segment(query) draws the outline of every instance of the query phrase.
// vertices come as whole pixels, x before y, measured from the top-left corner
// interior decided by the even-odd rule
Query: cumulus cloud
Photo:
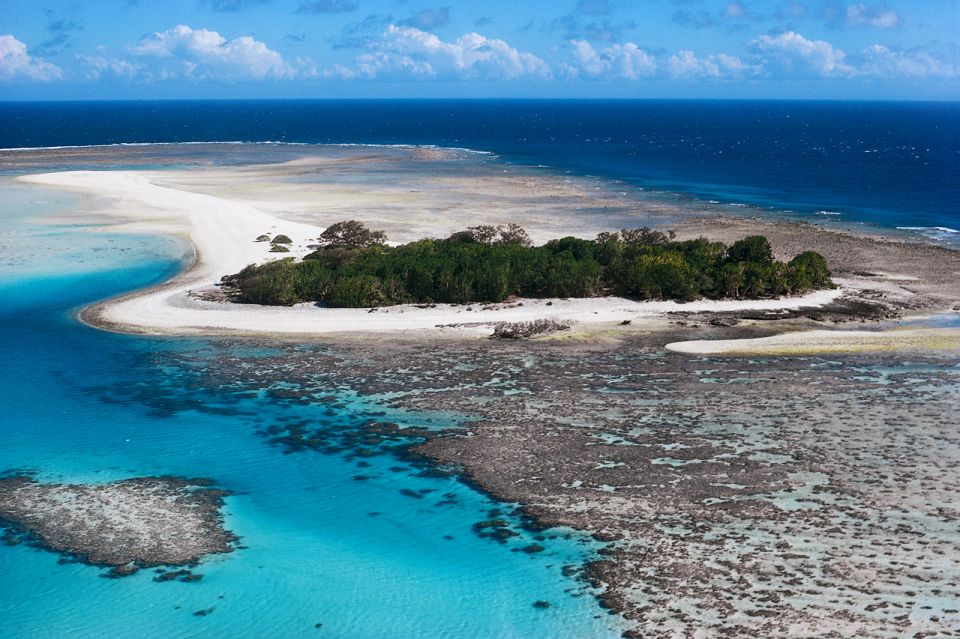
[[[571,44],[576,65],[575,70],[589,77],[608,77],[615,76],[633,80],[652,75],[657,72],[657,63],[655,57],[632,42],[621,44],[616,44],[601,48],[595,48],[587,40],[571,40]]]
[[[239,79],[292,78],[307,71],[286,62],[279,53],[267,47],[264,43],[249,36],[242,36],[228,41],[217,32],[204,29],[194,29],[185,25],[179,25],[171,29],[156,33],[144,39],[130,50],[136,55],[155,59],[160,66],[158,74],[160,78],[185,77],[205,79]]]
[[[860,67],[860,73],[868,77],[894,79],[901,78],[958,77],[958,67],[943,62],[933,57],[930,53],[920,50],[893,50],[883,45],[875,44],[863,50],[863,62]]]
[[[738,57],[726,54],[718,54],[699,57],[689,50],[682,50],[670,57],[667,61],[667,70],[671,77],[678,79],[735,77],[750,72],[754,72],[758,69],[744,62]]]
[[[85,79],[90,80],[95,80],[107,75],[122,78],[130,79],[144,71],[143,65],[131,61],[105,55],[99,55],[89,56],[77,53],[76,58],[85,69]]]
[[[682,50],[668,57],[664,53],[659,56],[645,50],[633,42],[628,42],[599,48],[584,40],[572,40],[573,64],[561,67],[567,76],[592,78],[637,80],[656,76],[682,80],[698,78],[732,78],[761,73],[762,65],[746,63],[739,57],[723,53],[698,56],[692,51]]]
[[[29,55],[27,46],[12,35],[0,35],[0,80],[26,79],[40,81],[46,81],[60,79],[63,74],[61,68],[53,64]]]
[[[870,26],[883,29],[888,29],[896,27],[900,25],[902,21],[900,16],[896,11],[883,6],[870,6],[863,3],[847,5],[845,12],[845,18],[847,23],[853,25],[861,25]]]
[[[775,36],[763,35],[753,43],[760,51],[772,57],[790,71],[805,71],[824,76],[850,76],[855,74],[855,68],[846,62],[846,53],[823,40],[810,40],[793,31],[788,31]]]
[[[489,38],[477,33],[468,33],[451,42],[442,40],[436,35],[413,27],[390,25],[380,39],[368,45],[372,50],[357,57],[353,65],[336,65],[326,70],[325,75],[348,79],[387,76],[420,76],[501,79],[513,79],[527,76],[546,77],[552,75],[549,66],[540,58],[530,53],[520,51],[502,40]]]

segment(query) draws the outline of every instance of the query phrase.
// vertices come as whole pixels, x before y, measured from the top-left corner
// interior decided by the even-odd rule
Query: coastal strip
[[[219,300],[217,286],[222,276],[237,272],[250,264],[280,257],[301,257],[310,251],[310,242],[322,232],[322,226],[284,220],[245,203],[153,184],[150,172],[116,171],[73,171],[20,177],[23,182],[111,198],[118,203],[103,214],[116,222],[112,230],[187,234],[196,249],[194,264],[169,282],[89,307],[82,314],[84,320],[96,326],[122,332],[161,334],[234,334],[315,335],[333,333],[428,331],[436,333],[438,328],[459,336],[489,336],[491,326],[501,322],[520,322],[546,318],[577,324],[598,324],[663,319],[672,313],[767,311],[823,307],[843,296],[844,289],[817,291],[804,296],[761,300],[700,300],[683,304],[670,301],[636,301],[615,297],[581,299],[521,300],[508,304],[441,305],[404,305],[378,309],[323,308],[313,304],[279,307],[232,304]],[[268,243],[254,241],[259,235],[282,234],[291,237],[290,253],[270,254]]]
[[[947,350],[960,351],[960,329],[902,329],[886,331],[840,331],[818,330],[793,332],[758,338],[719,340],[693,340],[668,343],[665,349],[680,353],[707,355],[800,355],[845,352],[856,353],[885,352],[903,350],[919,351],[932,350]]]

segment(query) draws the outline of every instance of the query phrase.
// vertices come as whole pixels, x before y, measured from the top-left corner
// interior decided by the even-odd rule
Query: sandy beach
[[[177,169],[134,171],[119,168],[118,151],[104,150],[92,157],[104,170],[42,173],[18,177],[22,183],[83,194],[89,201],[89,209],[65,213],[57,222],[86,223],[111,231],[175,235],[189,241],[195,252],[190,266],[166,283],[89,306],[80,313],[85,322],[112,331],[154,334],[220,334],[296,336],[402,333],[471,338],[487,336],[496,323],[554,319],[587,336],[610,330],[631,331],[708,323],[716,318],[745,328],[760,322],[764,329],[789,330],[790,334],[744,343],[687,340],[670,348],[686,353],[777,353],[932,348],[956,348],[956,337],[940,331],[866,333],[824,330],[823,321],[842,323],[955,310],[960,300],[960,253],[940,247],[786,221],[723,216],[696,217],[692,211],[653,200],[639,199],[593,180],[503,168],[495,163],[480,163],[458,150],[350,150],[330,147],[264,164],[248,163],[229,167],[205,164]],[[501,224],[514,221],[525,227],[536,243],[567,235],[592,238],[599,230],[644,226],[676,228],[680,239],[703,237],[728,243],[758,232],[768,237],[779,260],[813,248],[826,256],[839,287],[793,298],[748,301],[640,302],[619,298],[517,300],[509,304],[409,305],[369,309],[324,308],[312,303],[280,308],[223,302],[219,279],[251,264],[289,257],[300,259],[327,225],[345,219],[356,219],[386,232],[393,243],[442,236],[479,222]],[[283,233],[293,239],[289,253],[270,253],[270,245],[254,238]],[[787,320],[818,319],[799,326]],[[27,154],[17,160],[41,163]]]
[[[439,328],[467,335],[488,335],[492,324],[550,318],[574,324],[598,324],[661,318],[673,313],[764,311],[823,307],[844,295],[844,289],[817,291],[803,296],[772,300],[703,300],[684,304],[668,301],[637,302],[617,297],[593,299],[518,300],[512,304],[399,306],[376,309],[332,309],[304,303],[291,308],[233,304],[205,299],[224,275],[237,272],[247,265],[285,257],[301,257],[310,251],[308,244],[322,232],[323,226],[285,220],[244,202],[157,185],[163,178],[147,172],[117,171],[75,171],[32,175],[20,178],[24,182],[55,188],[68,189],[111,199],[115,203],[105,214],[118,222],[113,228],[187,235],[195,248],[196,258],[188,269],[169,282],[91,307],[83,316],[92,323],[119,331],[166,334],[308,334],[415,331]],[[293,241],[290,254],[270,254],[268,242],[254,242],[258,235],[287,234]]]

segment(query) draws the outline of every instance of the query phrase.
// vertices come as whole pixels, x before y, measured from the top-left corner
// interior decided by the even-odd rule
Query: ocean
[[[315,637],[618,637],[621,628],[572,572],[599,556],[600,543],[570,530],[530,531],[512,509],[455,477],[432,473],[387,444],[358,460],[355,438],[335,452],[287,451],[264,435],[270,424],[307,423],[338,438],[357,433],[370,420],[438,428],[458,428],[467,415],[399,413],[339,388],[294,389],[317,400],[291,402],[279,370],[239,385],[204,369],[205,360],[236,356],[270,372],[275,353],[269,348],[223,339],[165,339],[104,333],[76,322],[75,311],[91,301],[165,280],[182,267],[183,246],[173,238],[116,236],[62,224],[42,224],[39,219],[78,206],[75,196],[18,185],[12,169],[0,166],[3,230],[0,236],[0,471],[28,471],[45,481],[98,482],[137,476],[170,474],[209,477],[234,493],[226,499],[226,526],[241,536],[242,549],[201,562],[199,583],[154,583],[151,570],[121,579],[102,579],[100,570],[27,545],[0,546],[0,637]],[[716,207],[750,207],[770,215],[868,226],[953,243],[960,224],[960,144],[956,104],[669,102],[173,102],[0,104],[0,148],[212,141],[456,146],[493,153],[502,161],[619,181],[651,193]],[[493,516],[506,518],[518,535],[504,543],[476,535],[472,525]],[[518,552],[536,541],[543,552]]]
[[[601,608],[590,587],[570,573],[596,557],[601,544],[575,531],[554,529],[543,533],[529,529],[510,504],[500,503],[454,476],[436,474],[404,453],[404,442],[378,441],[360,429],[370,421],[431,428],[458,428],[462,415],[401,413],[322,382],[300,390],[311,399],[294,401],[273,347],[235,340],[154,338],[107,333],[78,323],[74,312],[92,301],[166,280],[182,268],[183,245],[175,239],[85,232],[73,226],[36,224],[36,218],[78,205],[73,195],[28,188],[0,175],[4,222],[0,271],[0,474],[31,472],[40,482],[99,483],[132,477],[169,475],[210,478],[234,494],[225,500],[226,527],[240,536],[241,550],[208,557],[193,571],[203,576],[199,583],[155,582],[153,569],[120,579],[102,578],[105,571],[26,544],[0,545],[0,636],[5,639],[79,637],[331,637],[365,639],[371,637],[619,637],[618,618]],[[336,451],[292,451],[271,440],[267,428],[300,423],[330,438]],[[214,357],[241,358],[254,366],[244,384],[220,378],[204,364]],[[474,524],[496,517],[518,534],[502,543],[476,534]],[[534,543],[541,552],[521,552]]]
[[[0,103],[0,148],[201,141],[438,145],[489,151],[510,162],[614,179],[663,195],[689,197],[706,205],[753,206],[768,215],[905,232],[960,245],[960,103],[743,101],[506,101],[385,100],[381,101],[236,101]]]

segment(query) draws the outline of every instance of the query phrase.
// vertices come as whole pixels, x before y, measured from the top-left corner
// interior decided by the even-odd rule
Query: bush
[[[798,255],[789,262],[789,275],[793,290],[804,290],[816,288],[833,288],[834,286],[830,278],[830,272],[825,258],[816,252],[808,251]]]
[[[506,226],[481,225],[468,228],[466,232],[473,242],[490,245],[504,245],[513,244],[525,247],[531,246],[532,242],[524,229],[515,223],[511,223]]]
[[[276,236],[270,241],[274,244],[292,244],[292,240],[287,235],[280,234]]]
[[[754,262],[760,264],[769,264],[774,261],[772,249],[767,239],[762,236],[752,236],[737,241],[731,246],[728,252],[728,261],[733,262]]]
[[[270,241],[270,236],[265,234],[264,234],[258,236],[255,240],[255,242],[263,242]]]
[[[387,235],[381,231],[372,231],[359,221],[348,220],[333,224],[324,230],[319,237],[321,245],[328,245],[359,248],[385,244]]]
[[[272,244],[269,252],[279,253],[284,252],[282,253],[290,252],[290,250],[286,245],[274,243]]]

